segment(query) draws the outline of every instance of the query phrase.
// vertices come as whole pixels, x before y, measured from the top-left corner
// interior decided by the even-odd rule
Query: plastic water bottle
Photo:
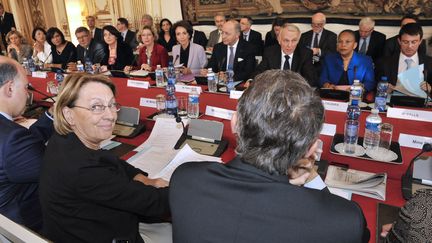
[[[192,88],[192,90],[189,94],[188,99],[188,110],[187,108],[188,117],[192,119],[195,119],[199,117],[199,94],[196,89],[197,88]]]
[[[33,59],[30,57],[28,60],[28,68],[30,75],[31,73],[36,71],[36,66]]]
[[[359,106],[362,99],[363,91],[363,87],[359,80],[354,80],[354,81],[350,89],[350,100],[349,104]]]
[[[354,154],[357,145],[359,129],[359,121],[358,121],[361,111],[358,105],[349,105],[347,111],[347,119],[345,123],[344,138],[344,153],[349,154]]]
[[[226,70],[227,80],[227,93],[230,94],[231,90],[235,90],[234,83],[234,73],[233,69],[231,65],[229,65],[227,71]]]
[[[386,110],[387,96],[388,96],[387,92],[388,88],[388,84],[387,77],[385,76],[383,76],[377,86],[377,90],[375,98],[375,108],[379,110],[379,112],[383,112]]]
[[[372,109],[372,113],[366,118],[366,125],[363,143],[363,146],[367,149],[375,149],[379,147],[380,135],[380,126],[382,122],[382,120],[378,113],[380,112],[376,109]]]
[[[157,67],[155,71],[156,86],[159,87],[163,87],[164,85],[164,77],[163,68],[162,70],[161,65],[157,65]]]
[[[167,70],[168,74],[168,78],[173,77],[174,77],[175,80],[175,69],[172,62],[169,62]]]
[[[90,74],[94,74],[93,65],[92,60],[91,62],[90,58],[86,58],[85,63],[85,72],[89,73]]]
[[[55,78],[59,84],[63,82],[64,78],[64,76],[62,72],[60,71],[62,70],[57,70],[56,75],[55,73]]]
[[[84,65],[82,64],[80,60],[78,60],[77,63],[76,67],[78,72],[84,72]]]
[[[27,58],[24,57],[23,60],[22,65],[24,69],[25,70],[27,75],[28,75],[30,71],[29,70],[29,63],[27,59]]]
[[[175,94],[175,74],[174,76],[170,76],[168,79],[168,82],[166,88],[166,94],[167,92],[166,101],[166,110],[169,115],[172,115],[177,116],[177,111],[178,113],[177,106],[178,108],[177,101]]]
[[[212,68],[208,68],[207,76],[208,88],[209,92],[217,92],[217,80],[216,82],[214,71],[213,73]]]

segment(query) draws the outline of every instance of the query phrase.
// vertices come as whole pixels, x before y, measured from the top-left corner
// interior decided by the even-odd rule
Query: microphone
[[[412,175],[411,168],[413,165],[415,160],[424,153],[427,152],[431,152],[432,150],[432,144],[426,143],[424,143],[422,149],[411,161],[407,169],[401,178],[401,186],[403,198],[407,200],[411,198],[412,194]]]
[[[52,51],[51,51],[44,61],[41,63],[44,65],[48,59],[52,54]]]
[[[186,134],[185,129],[185,127],[184,122],[183,122],[181,117],[177,114],[175,118],[175,119],[177,123],[181,123],[182,125],[183,133],[182,131],[182,136]]]
[[[222,66],[224,63],[226,59],[226,56],[224,56],[221,61],[221,62],[218,63],[218,83],[220,83],[220,73],[222,70]]]
[[[29,83],[27,88],[29,89],[27,90],[33,91],[40,94],[45,97],[45,98],[50,99],[55,103],[55,101],[52,96],[50,96],[38,90],[31,85],[31,83]]]
[[[177,54],[173,62],[173,65],[175,65],[175,64],[179,58],[179,54]]]

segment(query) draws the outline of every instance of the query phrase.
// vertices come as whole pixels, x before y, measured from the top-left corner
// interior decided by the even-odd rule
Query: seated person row
[[[8,44],[6,51],[7,49],[7,55],[11,58],[15,60],[20,63],[22,63],[24,58],[28,59],[32,57],[33,50],[31,46],[28,44],[26,40],[19,31],[15,30],[12,30],[6,34],[6,41]]]
[[[309,49],[298,45],[301,33],[299,28],[295,25],[291,24],[284,24],[279,31],[278,39],[279,45],[274,45],[266,48],[263,53],[262,61],[256,69],[255,75],[256,75],[270,69],[290,70],[301,74],[309,83],[313,87],[317,87],[319,86],[312,63],[312,51]]]
[[[135,63],[135,57],[132,48],[122,39],[124,39],[121,34],[114,26],[110,25],[103,26],[103,36],[105,44],[105,51],[106,55],[105,59],[101,63],[101,71],[112,70],[123,71],[126,66],[133,66]]]
[[[100,149],[101,142],[112,135],[118,111],[120,107],[115,98],[116,90],[114,84],[106,77],[102,75],[90,75],[81,73],[68,75],[65,80],[54,109],[54,124],[55,132],[48,142],[40,175],[39,193],[43,216],[43,235],[54,242],[144,242],[138,231],[138,222],[144,220],[162,220],[170,214],[168,202],[168,189],[159,187],[166,187],[168,183],[160,179],[149,179],[144,172],[132,166],[125,161],[120,159],[109,151]]]
[[[75,32],[75,35],[78,41],[77,50],[77,58],[83,65],[88,59],[92,64],[101,63],[106,58],[105,45],[92,38],[89,30],[85,27],[78,27]],[[70,69],[70,64],[69,67]]]
[[[207,68],[211,68],[215,73],[227,70],[229,66],[232,66],[234,73],[234,80],[239,81],[245,81],[252,77],[256,62],[253,48],[250,43],[247,42],[240,38],[241,31],[239,22],[232,19],[224,23],[222,29],[222,42],[217,44],[213,48],[212,55],[208,63]],[[205,75],[208,70],[202,70],[201,74]]]
[[[366,92],[373,91],[375,88],[374,70],[372,60],[369,56],[359,54],[354,51],[357,45],[355,38],[355,33],[351,30],[344,30],[338,35],[337,49],[337,53],[328,53],[324,58],[322,65],[322,71],[320,77],[320,83],[323,88],[331,88],[336,89],[338,85],[352,85],[355,80],[359,80],[363,85]]]
[[[432,58],[419,52],[423,37],[423,31],[421,26],[417,23],[410,23],[402,26],[398,36],[398,42],[400,46],[400,51],[390,56],[386,56],[377,61],[375,69],[375,76],[378,82],[381,77],[385,76],[388,78],[389,86],[389,92],[395,89],[403,91],[406,90],[399,81],[397,76],[408,69],[424,63],[424,69],[426,73],[427,82],[423,82],[419,85],[422,90],[431,94],[432,74]]]
[[[76,47],[70,42],[66,40],[64,35],[62,31],[56,27],[52,27],[47,30],[46,40],[51,46],[52,63],[44,66],[51,68],[57,68],[66,69],[68,64],[72,62],[77,62],[77,54]]]
[[[186,163],[178,167],[171,177],[169,197],[172,216],[174,242],[200,243],[205,242],[235,242],[240,243],[269,242],[273,243],[300,242],[348,242],[353,243],[368,242],[370,235],[361,209],[356,203],[331,194],[322,180],[313,168],[318,137],[324,121],[324,108],[320,99],[315,92],[299,74],[290,71],[276,70],[269,70],[259,75],[238,101],[237,114],[233,116],[231,129],[237,134],[237,157],[226,164],[210,162]]]

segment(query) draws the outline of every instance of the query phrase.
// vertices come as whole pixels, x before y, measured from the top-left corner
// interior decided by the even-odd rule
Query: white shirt
[[[286,54],[281,50],[281,64],[280,69],[283,70],[285,61],[285,55],[288,55]],[[290,70],[292,67],[293,53],[289,54],[289,55],[290,59],[289,57]]]
[[[41,62],[46,63],[52,63],[52,59],[51,46],[47,43],[49,42],[45,41],[44,46],[44,51],[42,52],[37,53],[37,55],[36,55]]]
[[[228,44],[227,47],[227,53],[226,58],[227,56],[226,63],[226,69],[227,71],[228,67],[230,56],[229,57],[230,51],[230,47]],[[231,46],[234,47],[233,50],[234,59],[235,57],[235,55],[237,47],[239,40],[237,40],[235,44]],[[235,63],[235,59],[232,60],[234,60],[234,64]]]
[[[367,52],[370,41],[371,35],[368,36],[368,37],[364,39],[360,37],[358,48],[359,52],[362,46],[364,41],[366,41],[366,50],[365,48],[366,52]]]
[[[125,41],[126,35],[128,30],[123,31],[125,32],[121,32],[122,38],[123,36],[123,41]]]
[[[318,33],[312,32],[312,39],[310,47],[313,48],[315,40],[315,35],[318,34],[317,36],[318,38],[318,44],[319,44],[323,29],[322,31]],[[318,46],[317,48],[319,48]]]
[[[405,56],[403,53],[400,53],[399,57],[398,74],[402,72],[406,71],[407,67],[407,63],[404,61],[407,59],[412,59],[413,61],[413,62],[412,66],[416,66],[420,64],[419,63],[418,53],[416,52],[417,53],[410,57]]]
[[[4,116],[6,118],[11,121],[13,121],[13,119],[10,115],[0,111],[0,114]]]
[[[246,41],[248,41],[250,36],[250,29],[248,32],[244,32],[242,33],[242,37],[240,38],[244,38],[245,34],[246,36]]]

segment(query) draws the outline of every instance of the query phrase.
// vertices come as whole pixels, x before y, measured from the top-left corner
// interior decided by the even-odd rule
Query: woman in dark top
[[[285,21],[283,18],[282,18],[279,17],[275,18],[272,24],[272,30],[266,33],[264,47],[268,47],[273,45],[278,44],[277,35],[278,37],[279,32]]]
[[[128,44],[124,42],[120,32],[112,25],[108,25],[103,27],[103,35],[104,41],[107,45],[106,44],[106,49],[107,57],[100,63],[102,64],[101,71],[112,70],[119,70],[123,71],[126,66],[131,66],[135,65],[135,57],[132,49]]]
[[[68,64],[72,62],[76,62],[77,56],[76,47],[70,42],[65,39],[64,35],[61,30],[55,27],[51,27],[53,28],[48,29],[46,38],[48,43],[51,45],[52,51],[51,49],[52,57],[52,63],[47,65],[46,67],[53,68],[59,68],[66,69]]]
[[[168,19],[165,18],[160,21],[160,27],[159,38],[157,42],[164,47],[167,51],[167,52],[171,52],[172,51],[172,47],[177,44],[176,40],[175,35],[172,29],[172,22]]]

